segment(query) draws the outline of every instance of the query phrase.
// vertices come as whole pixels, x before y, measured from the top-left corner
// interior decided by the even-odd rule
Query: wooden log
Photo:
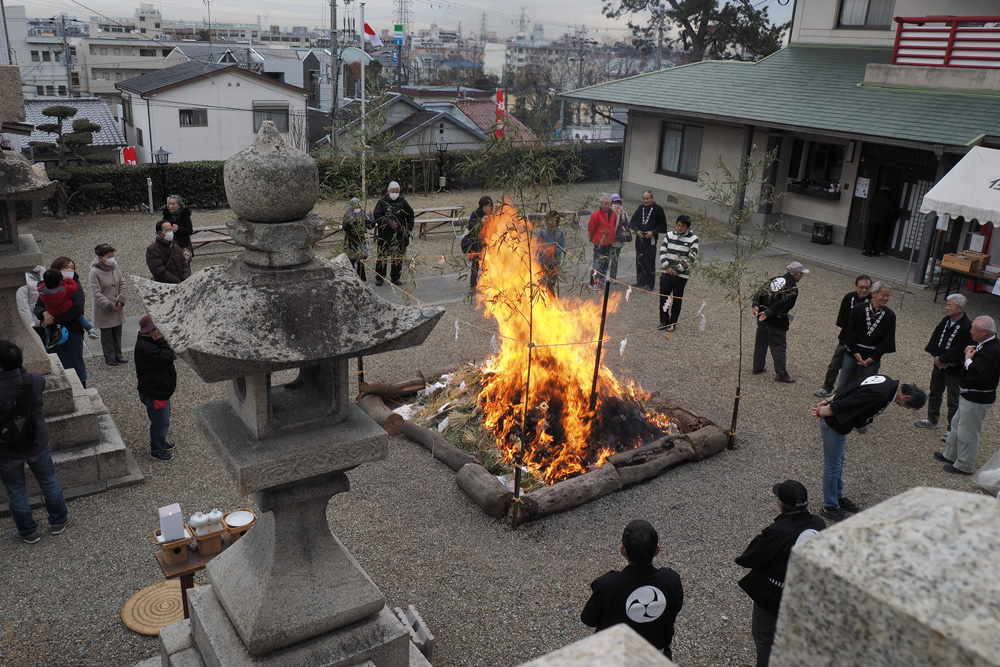
[[[385,399],[405,396],[419,392],[442,375],[454,372],[460,367],[457,363],[447,366],[417,371],[417,377],[395,382],[383,382],[373,381],[360,383],[358,390],[362,393],[377,394]]]
[[[712,424],[704,427],[693,433],[687,434],[688,439],[693,447],[695,456],[691,460],[699,461],[719,453],[726,448],[728,441],[728,434],[716,425]]]
[[[402,427],[402,434],[422,445],[433,453],[434,457],[443,462],[456,472],[469,463],[478,463],[477,459],[471,455],[461,451],[450,443],[438,432],[416,424],[410,421],[404,420]]]
[[[599,468],[584,474],[526,494],[521,499],[521,510],[519,514],[519,521],[524,522],[540,518],[551,514],[568,510],[618,490],[623,486],[618,472],[614,466],[606,464]]]
[[[613,455],[606,463],[616,467],[623,487],[655,477],[665,471],[695,458],[695,450],[682,434],[673,434],[642,447]]]
[[[478,463],[470,463],[462,467],[456,474],[455,481],[464,492],[491,517],[497,518],[507,515],[513,503],[513,493],[495,476]]]
[[[390,435],[397,435],[401,433],[404,420],[402,416],[391,411],[377,395],[369,394],[359,398],[357,402],[358,406],[380,425]]]

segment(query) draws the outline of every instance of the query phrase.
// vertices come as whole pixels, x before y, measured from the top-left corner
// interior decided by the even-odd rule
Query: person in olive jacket
[[[825,521],[809,512],[807,489],[796,480],[787,480],[783,483],[775,484],[772,491],[777,498],[777,503],[780,513],[771,524],[752,540],[743,553],[735,559],[736,564],[751,570],[738,584],[754,602],[751,629],[757,655],[756,667],[765,667],[768,663],[791,550],[795,545],[827,527]]]
[[[144,314],[139,321],[139,333],[137,337],[134,353],[135,368],[138,381],[138,391],[140,400],[146,408],[150,423],[150,456],[155,460],[165,462],[172,460],[171,450],[176,446],[166,440],[170,424],[171,409],[170,400],[176,388],[177,375],[174,365],[175,354],[148,314]]]

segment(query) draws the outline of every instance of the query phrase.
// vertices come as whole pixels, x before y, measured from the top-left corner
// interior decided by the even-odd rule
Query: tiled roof
[[[890,63],[891,48],[823,47],[792,45],[754,64],[731,61],[706,61],[570,91],[562,97],[674,114],[799,130],[826,131],[862,137],[964,147],[977,142],[983,134],[1000,134],[1000,94],[981,91],[960,91],[863,85],[867,63]]]
[[[72,132],[72,120],[85,118],[96,124],[101,126],[101,131],[94,133],[92,145],[119,147],[127,145],[118,124],[105,101],[99,98],[72,98],[42,97],[25,99],[26,122],[36,126],[42,124],[55,122],[57,120],[41,114],[43,109],[56,105],[72,106],[78,110],[75,116],[64,121],[64,132]],[[56,135],[35,129],[29,137],[23,137],[23,145],[27,146],[28,141],[53,142]]]
[[[128,79],[115,84],[118,89],[140,94],[144,94],[181,83],[231,67],[237,67],[232,64],[207,63],[192,60],[183,63]]]
[[[496,108],[494,100],[455,100],[454,105],[485,133],[489,134],[496,124]],[[512,134],[516,142],[533,142],[537,139],[530,130],[508,112],[506,119],[506,131]]]

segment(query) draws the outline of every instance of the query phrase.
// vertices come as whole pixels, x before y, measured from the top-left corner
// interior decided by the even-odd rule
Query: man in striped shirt
[[[667,232],[660,245],[659,260],[661,266],[659,312],[660,324],[659,329],[673,332],[682,307],[683,296],[691,271],[699,256],[699,245],[698,238],[691,230],[691,218],[686,215],[680,215],[675,222],[675,230]],[[668,306],[668,299],[672,300],[672,306]]]

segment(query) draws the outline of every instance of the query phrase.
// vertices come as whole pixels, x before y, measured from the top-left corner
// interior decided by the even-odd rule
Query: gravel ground
[[[511,531],[507,523],[487,518],[453,483],[453,473],[416,444],[394,437],[387,460],[351,471],[352,492],[333,498],[327,511],[331,527],[379,586],[392,606],[416,605],[436,637],[435,665],[516,665],[590,634],[578,619],[592,579],[624,563],[616,550],[623,525],[632,518],[646,518],[658,529],[663,550],[657,561],[679,571],[687,594],[673,644],[675,660],[680,665],[752,665],[751,603],[736,585],[743,572],[732,560],[776,513],[770,486],[791,476],[807,485],[817,509],[821,495],[822,456],[818,428],[808,413],[835,344],[834,318],[841,296],[853,286],[853,276],[814,264],[802,283],[788,348],[789,371],[799,381],[791,386],[748,373],[754,330],[748,316],[743,338],[743,387],[737,448],[578,508]],[[147,477],[144,484],[71,501],[72,527],[33,546],[0,539],[4,619],[0,626],[0,665],[130,665],[157,653],[157,639],[133,634],[120,622],[120,609],[132,594],[162,578],[152,555],[157,506],[179,501],[184,510],[253,506],[248,498],[240,497],[196,426],[195,405],[224,396],[222,384],[204,385],[185,364],[178,364],[180,385],[174,400],[172,436],[180,445],[173,464],[153,463],[146,454],[148,421],[135,393],[133,366],[107,368],[99,358],[87,360],[91,386],[97,387]],[[616,373],[685,403],[725,427],[730,422],[736,382],[738,315],[718,299],[721,292],[695,274],[687,297],[708,300],[706,328],[700,332],[690,304],[676,333],[668,342],[657,331],[656,297],[637,293],[608,318],[609,336],[629,339],[623,356],[612,343],[606,362]],[[925,416],[890,406],[865,435],[851,434],[844,478],[849,496],[868,507],[916,485],[976,491],[969,478],[946,475],[932,456],[942,431],[916,430],[912,421]],[[146,275],[142,249],[151,241],[153,217],[125,214],[33,221],[20,227],[37,238],[46,261],[65,253],[87,268],[94,244],[110,240],[126,273]],[[449,304],[443,320],[422,347],[365,359],[367,378],[399,379],[420,368],[456,360],[482,360],[489,352],[493,328],[468,300]],[[944,309],[925,292],[915,291],[900,311],[896,294],[889,305],[898,311],[898,352],[885,359],[883,372],[926,387],[931,369],[922,347]],[[994,452],[1000,434],[994,410],[985,421],[979,465]],[[780,275],[789,257],[768,255],[752,262],[755,271]],[[973,294],[968,312],[1000,316],[995,298]],[[424,254],[447,253],[452,239],[442,235],[420,247]],[[574,209],[601,186],[589,183],[567,194]],[[222,224],[229,212],[195,212],[196,225]],[[416,201],[475,202],[475,193]],[[222,258],[195,257],[195,270]],[[129,316],[142,314],[135,298],[126,305]],[[426,263],[417,273],[443,270]],[[456,342],[454,320],[463,322]]]

